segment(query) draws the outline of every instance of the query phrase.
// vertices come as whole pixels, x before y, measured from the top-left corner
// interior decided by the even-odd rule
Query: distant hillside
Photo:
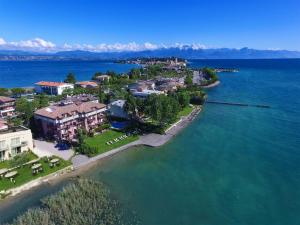
[[[300,52],[296,51],[280,50],[261,50],[245,48],[239,49],[220,48],[214,49],[195,49],[188,47],[174,48],[164,48],[153,50],[142,51],[134,52],[136,51],[124,52],[93,52],[77,50],[75,51],[63,51],[55,53],[39,53],[35,52],[15,51],[0,51],[0,60],[27,60],[25,59],[32,60],[39,59],[46,60],[57,59],[57,60],[80,59],[84,60],[95,59],[100,59],[104,60],[111,59],[124,59],[140,57],[171,57],[171,56],[189,59],[263,59],[270,58],[268,59],[277,58],[300,58]]]

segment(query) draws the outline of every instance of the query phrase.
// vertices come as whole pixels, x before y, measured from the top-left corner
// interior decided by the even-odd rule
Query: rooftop
[[[13,127],[9,127],[9,126],[5,129],[0,129],[0,135],[5,134],[17,132],[29,130],[28,128],[21,126]]]
[[[76,82],[77,85],[86,85],[89,86],[87,85],[92,86],[97,86],[99,85],[95,82],[91,81],[82,81],[80,82]]]
[[[35,115],[37,115],[45,117],[52,119],[61,119],[65,117],[67,114],[67,116],[71,116],[75,114],[79,114],[93,112],[93,111],[101,109],[106,108],[106,105],[104,104],[93,102],[83,102],[79,104],[71,103],[73,104],[63,105],[55,105],[47,107],[40,109],[35,112]]]
[[[2,96],[0,96],[0,103],[3,103],[12,102],[16,100],[13,98]]]
[[[44,81],[39,81],[41,82],[37,82],[36,85],[42,86],[46,86],[57,87],[67,85],[72,85],[72,84],[61,82]]]

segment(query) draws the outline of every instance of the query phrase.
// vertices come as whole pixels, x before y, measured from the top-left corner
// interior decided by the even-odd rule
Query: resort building
[[[99,85],[95,82],[91,81],[82,81],[80,82],[76,82],[76,84],[74,84],[78,87],[85,88],[97,88],[98,86]]]
[[[16,99],[7,97],[1,96],[0,97],[0,118],[6,117],[8,116],[12,116],[14,115],[15,107],[15,100]]]
[[[155,81],[147,80],[149,81],[140,81],[136,83],[133,83],[128,85],[128,89],[132,92],[136,91],[140,91],[141,93],[141,91],[150,90],[154,90],[155,88]]]
[[[34,149],[33,148],[33,143],[31,130],[21,126],[17,127],[8,127],[7,125],[0,121],[0,161],[11,159],[13,157],[23,152]]]
[[[98,103],[92,102],[83,102],[78,104],[74,103],[57,105],[54,105],[37,110],[34,114],[34,117],[37,127],[40,128],[40,132],[41,136],[51,139],[59,140],[74,141],[77,137],[78,129],[82,129],[88,132],[96,128],[104,122],[105,117],[106,105]]]
[[[57,82],[53,82],[41,81],[35,84],[35,89],[36,93],[41,94],[43,93],[49,95],[60,95],[62,94],[64,90],[70,89],[74,89],[74,85],[69,83]]]
[[[91,102],[98,103],[99,101],[97,97],[93,95],[87,94],[80,94],[78,95],[66,96],[64,99],[59,102],[54,104],[55,105],[68,105],[74,103],[77,105],[84,102]]]
[[[150,95],[154,94],[158,95],[160,94],[164,94],[164,92],[156,90],[145,90],[141,91],[137,91],[133,92],[132,93],[134,97],[142,98],[146,98]]]
[[[125,100],[116,100],[108,105],[108,111],[109,116],[119,118],[125,119],[129,119],[129,115],[127,113],[124,109],[124,106],[126,102]]]
[[[94,79],[97,79],[95,80],[101,83],[103,83],[105,81],[109,81],[110,80],[110,76],[108,75],[100,75],[98,76]]]

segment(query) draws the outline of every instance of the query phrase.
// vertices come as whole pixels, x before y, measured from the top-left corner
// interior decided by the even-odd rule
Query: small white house
[[[40,94],[45,93],[43,94],[54,95],[60,95],[62,94],[64,90],[70,89],[74,89],[74,85],[69,83],[57,82],[53,82],[41,81],[35,84],[35,89],[36,93]]]

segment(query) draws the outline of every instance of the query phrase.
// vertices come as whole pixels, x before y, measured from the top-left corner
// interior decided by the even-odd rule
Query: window
[[[18,137],[16,138],[12,138],[11,141],[11,146],[15,146],[20,145],[20,138]]]
[[[16,148],[12,148],[11,151],[12,157],[13,157],[21,153],[21,147],[14,147]]]
[[[0,141],[0,149],[5,149],[6,145],[6,141],[4,140],[2,141]]]
[[[6,160],[5,159],[5,151],[0,151],[0,161]]]

